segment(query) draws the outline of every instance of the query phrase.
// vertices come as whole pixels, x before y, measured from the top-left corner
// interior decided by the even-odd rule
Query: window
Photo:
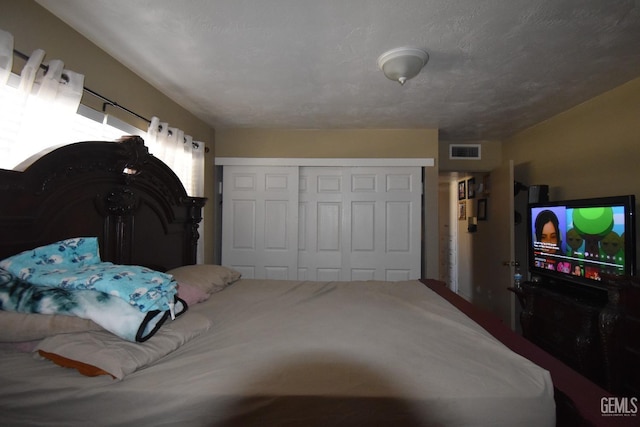
[[[117,118],[80,104],[76,113],[59,119],[51,112],[52,108],[43,108],[41,114],[33,117],[25,134],[23,119],[26,113],[22,107],[26,101],[17,88],[19,77],[12,74],[8,85],[0,88],[0,161],[0,169],[22,169],[21,163],[44,150],[52,149],[70,143],[84,141],[109,141],[116,140],[126,135],[138,135],[145,139],[150,152],[171,166],[183,183],[189,195],[202,196],[204,192],[203,186],[204,160],[202,148],[193,150],[192,161],[182,162],[163,158],[166,151],[154,143],[156,139],[148,135],[146,130],[139,129]],[[192,142],[189,136],[183,144],[195,144],[198,148],[203,145],[199,142]]]

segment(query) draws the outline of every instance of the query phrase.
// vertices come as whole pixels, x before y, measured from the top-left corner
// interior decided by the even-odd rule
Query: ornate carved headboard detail
[[[0,169],[0,259],[31,248],[72,237],[95,236],[99,238],[102,260],[116,263],[141,265],[162,270],[195,263],[199,224],[206,199],[188,196],[178,177],[167,165],[150,154],[141,137],[128,137],[116,142],[81,142],[61,147],[38,158],[20,171]]]

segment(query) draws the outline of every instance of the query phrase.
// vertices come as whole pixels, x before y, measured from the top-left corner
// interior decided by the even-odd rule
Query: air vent
[[[449,158],[457,160],[481,160],[481,144],[451,144],[449,147]]]

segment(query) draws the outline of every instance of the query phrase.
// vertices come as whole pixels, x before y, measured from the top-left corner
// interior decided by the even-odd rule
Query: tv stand
[[[531,341],[600,386],[607,388],[607,369],[599,323],[601,313],[607,304],[607,292],[589,289],[578,289],[567,282],[524,282],[520,290],[515,290],[522,305],[521,320],[523,336]]]
[[[640,359],[640,276],[626,277],[606,277],[608,297],[608,304],[601,313],[600,320],[600,331],[604,348],[605,364],[607,371],[607,389],[618,396],[640,396],[640,369],[637,364]]]

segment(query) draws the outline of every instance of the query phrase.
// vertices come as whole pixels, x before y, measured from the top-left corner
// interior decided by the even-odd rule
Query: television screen
[[[635,196],[629,195],[603,198],[529,204],[529,269],[532,274],[538,274],[550,278],[599,287],[603,273],[617,275],[630,275],[635,273]]]

